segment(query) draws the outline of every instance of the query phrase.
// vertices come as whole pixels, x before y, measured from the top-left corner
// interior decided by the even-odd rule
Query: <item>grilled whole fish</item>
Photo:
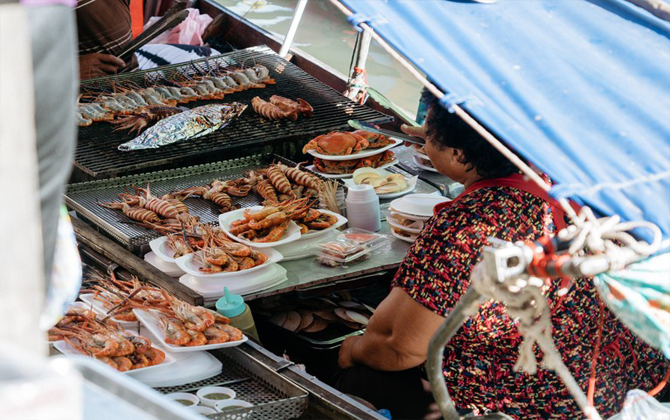
[[[129,151],[156,148],[177,142],[201,137],[225,126],[235,117],[241,114],[248,106],[240,103],[235,102],[227,104],[211,104],[197,107],[169,117],[162,120],[132,140],[122,144],[117,148],[122,151]]]

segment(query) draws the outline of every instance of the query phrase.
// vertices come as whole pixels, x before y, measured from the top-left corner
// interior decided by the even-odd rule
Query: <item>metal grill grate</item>
[[[296,418],[302,414],[307,405],[307,392],[291,384],[285,379],[273,372],[269,371],[267,366],[261,366],[259,362],[237,350],[229,351],[219,351],[211,352],[223,362],[224,368],[221,374],[209,379],[179,386],[156,388],[159,392],[166,394],[176,392],[194,392],[206,386],[226,386],[236,391],[236,398],[246,401],[255,406],[247,409],[241,409],[228,413],[220,413],[206,417],[218,420],[236,420],[240,419],[269,420],[278,420]]]
[[[384,114],[353,102],[336,91],[315,79],[294,65],[285,61],[267,47],[255,47],[211,58],[198,60],[186,65],[172,66],[108,78],[97,79],[81,84],[81,92],[95,92],[99,90],[110,90],[112,84],[126,85],[130,83],[141,86],[159,82],[161,77],[169,79],[177,74],[194,73],[196,67],[204,69],[228,66],[239,67],[263,64],[270,70],[270,76],[276,80],[276,84],[267,86],[263,89],[252,89],[227,95],[222,102],[236,101],[248,104],[255,95],[267,99],[274,94],[294,99],[300,97],[309,102],[314,108],[314,117],[302,117],[296,122],[287,121],[271,122],[260,117],[249,107],[241,116],[235,119],[226,127],[201,138],[177,143],[157,149],[123,152],[116,150],[119,144],[131,140],[134,136],[118,131],[114,132],[111,124],[98,122],[80,129],[75,161],[75,166],[90,176],[103,178],[138,170],[173,163],[188,157],[219,154],[224,151],[252,145],[257,146],[268,144],[280,139],[321,134],[329,131],[348,129],[348,119],[356,119],[378,123],[389,122],[392,118]],[[209,101],[198,101],[186,105],[193,107],[213,102]]]
[[[131,251],[136,251],[153,239],[161,236],[157,232],[139,226],[120,211],[104,208],[98,205],[98,202],[119,201],[117,195],[131,189],[132,185],[145,186],[150,183],[152,194],[157,196],[194,186],[206,185],[215,179],[232,179],[241,177],[246,170],[261,168],[274,161],[294,166],[294,163],[282,157],[272,154],[268,155],[258,155],[214,163],[110,179],[68,185],[66,193],[66,203],[70,207],[113,237]],[[201,222],[212,224],[218,223],[219,210],[217,205],[201,198],[189,198],[184,201],[189,208],[190,214],[199,217]],[[232,197],[234,206],[243,208],[259,205],[263,199],[252,191],[247,197]]]

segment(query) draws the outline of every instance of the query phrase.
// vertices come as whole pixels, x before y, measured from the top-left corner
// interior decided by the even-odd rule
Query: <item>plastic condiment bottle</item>
[[[239,295],[235,295],[230,293],[227,287],[224,287],[224,295],[216,301],[216,309],[218,313],[229,318],[231,325],[241,330],[247,335],[251,337],[255,340],[260,343],[254,320],[249,306],[245,303],[243,297]]]
[[[380,230],[381,226],[380,204],[379,199],[371,185],[365,184],[349,186],[346,202],[346,208],[349,228],[359,228],[374,232]]]

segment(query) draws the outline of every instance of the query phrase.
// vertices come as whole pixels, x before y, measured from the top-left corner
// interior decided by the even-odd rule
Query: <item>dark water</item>
[[[310,0],[307,6],[294,40],[294,45],[345,75],[349,72],[356,35],[356,31],[348,24],[344,15],[327,0]],[[373,40],[367,62],[368,83],[406,111],[410,115],[415,115],[421,87],[420,83]],[[297,0],[216,0],[222,5],[259,26],[282,37],[288,30]]]

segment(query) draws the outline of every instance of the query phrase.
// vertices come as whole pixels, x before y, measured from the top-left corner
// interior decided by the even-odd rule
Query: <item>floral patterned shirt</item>
[[[442,209],[427,222],[402,264],[391,285],[402,288],[413,300],[440,315],[446,316],[469,287],[471,269],[479,261],[482,247],[488,243],[486,238],[491,236],[508,241],[531,241],[555,230],[549,205],[538,197],[509,186],[489,186],[461,195],[451,207]],[[553,372],[539,368],[536,375],[513,372],[521,339],[515,324],[502,304],[490,300],[482,305],[477,315],[469,318],[445,348],[444,373],[450,394],[459,408],[469,408],[477,412],[500,411],[519,419],[568,419],[583,418],[578,407],[560,380]],[[669,365],[662,356],[634,336],[603,306],[605,313],[601,352],[597,365],[595,404],[602,417],[606,418],[621,410],[626,391],[637,388],[649,391],[660,382]],[[564,361],[583,390],[587,390],[591,363],[600,317],[600,301],[590,279],[575,279],[570,291],[560,300],[556,296],[561,280],[554,280],[546,292],[552,312],[553,336]]]

